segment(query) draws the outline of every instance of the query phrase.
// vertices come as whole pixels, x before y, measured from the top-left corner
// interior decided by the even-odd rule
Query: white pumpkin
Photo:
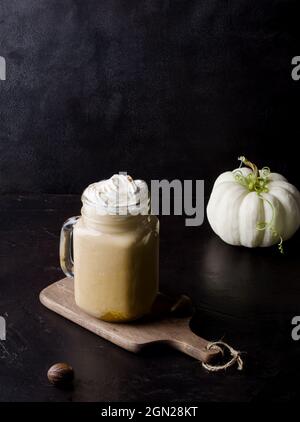
[[[257,167],[244,157],[239,157],[241,161],[250,168],[244,167],[223,173],[216,180],[207,207],[207,215],[209,223],[216,234],[225,242],[232,245],[240,245],[248,247],[266,247],[278,243],[282,252],[282,241],[291,237],[300,226],[300,194],[296,187],[291,184],[281,175],[277,173],[273,173],[267,168],[258,171]]]

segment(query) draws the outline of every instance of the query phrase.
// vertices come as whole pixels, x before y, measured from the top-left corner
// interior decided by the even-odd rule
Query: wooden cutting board
[[[214,350],[207,350],[208,341],[194,334],[189,327],[190,317],[176,318],[168,316],[157,318],[157,315],[146,319],[128,323],[111,323],[99,320],[97,318],[90,316],[78,308],[74,300],[74,286],[73,279],[69,278],[65,278],[52,284],[43,290],[40,294],[40,300],[42,304],[51,310],[77,324],[85,328],[103,338],[131,352],[138,352],[147,345],[155,343],[165,343],[176,349],[205,363],[209,362],[218,352]]]

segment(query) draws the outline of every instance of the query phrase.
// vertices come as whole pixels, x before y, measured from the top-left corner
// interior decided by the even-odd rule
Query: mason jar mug
[[[158,291],[159,231],[159,222],[156,216],[145,213],[145,207],[141,210],[141,201],[127,201],[125,212],[122,204],[118,207],[118,211],[123,207],[122,213],[112,213],[106,201],[103,211],[103,202],[100,208],[95,205],[94,198],[86,192],[82,197],[83,206],[81,216],[68,219],[62,227],[60,245],[60,256],[61,266],[65,274],[69,277],[74,277],[74,283],[75,301],[78,307],[94,317],[111,322],[122,322],[138,319],[149,312],[156,296]],[[130,208],[135,208],[133,213],[129,213]],[[130,177],[129,183],[133,182]]]

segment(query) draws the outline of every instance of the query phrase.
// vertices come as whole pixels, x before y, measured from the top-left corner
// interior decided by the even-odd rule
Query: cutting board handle
[[[208,350],[207,347],[210,343],[210,342],[199,336],[193,333],[190,328],[190,319],[176,319],[174,320],[169,320],[170,325],[166,331],[168,332],[168,336],[164,342],[168,344],[172,347],[204,363],[210,362],[212,358],[216,357],[220,353],[220,349],[214,349]]]
[[[184,339],[178,340],[171,340],[169,344],[174,348],[204,363],[209,363],[216,355],[221,352],[213,350],[208,350],[202,347],[199,343],[199,337],[195,338],[187,340],[188,339],[182,340]]]

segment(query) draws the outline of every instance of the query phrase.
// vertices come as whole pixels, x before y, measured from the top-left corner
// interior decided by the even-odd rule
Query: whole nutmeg
[[[60,386],[70,384],[73,380],[74,376],[74,372],[72,367],[69,364],[65,363],[57,363],[55,364],[49,368],[47,375],[49,382],[53,384],[53,385]]]

